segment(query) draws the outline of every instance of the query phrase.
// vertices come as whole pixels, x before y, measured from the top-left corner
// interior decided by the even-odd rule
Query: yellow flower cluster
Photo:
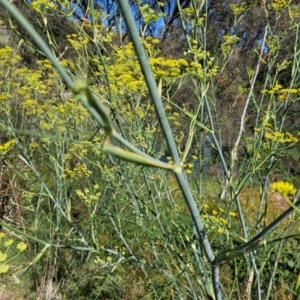
[[[114,98],[119,98],[121,94],[121,96],[131,96],[132,92],[137,93],[143,96],[146,96],[147,90],[139,64],[135,54],[133,45],[131,43],[122,47],[115,49],[115,51],[111,56],[106,58],[106,65],[107,71],[109,78],[110,84],[110,88],[114,96],[119,96]],[[117,102],[112,104],[115,106],[118,106]],[[100,70],[104,67],[99,66]],[[121,104],[124,105],[124,103]]]
[[[21,57],[15,53],[13,49],[7,46],[5,47],[0,49],[0,76],[1,76],[7,73],[7,72],[10,68],[21,60]]]
[[[231,4],[230,6],[234,15],[237,16],[241,14],[246,8],[246,6],[243,2],[241,5],[235,4]]]
[[[283,181],[277,181],[279,182],[275,182],[270,185],[272,193],[273,192],[278,192],[285,196],[294,195],[295,195],[296,191],[297,191],[292,183]]]
[[[279,11],[280,10],[281,10],[286,7],[289,3],[291,1],[287,0],[273,0],[271,3],[272,8]]]
[[[300,93],[300,89],[292,88],[285,88],[281,85],[277,83],[276,83],[272,89],[265,89],[261,91],[262,94],[277,95],[279,100],[281,101],[285,101],[290,99],[291,95],[295,95]]]
[[[191,54],[193,58],[193,60],[186,69],[187,74],[195,75],[198,79],[202,80],[206,78],[208,78],[217,74],[218,67],[214,65],[214,59],[211,55],[210,52],[204,50],[198,45],[198,41],[193,39],[192,44],[192,49],[187,51],[185,55]],[[206,65],[205,70],[203,67],[201,63],[202,61],[206,61]]]
[[[86,188],[83,191],[78,189],[77,188],[76,193],[84,203],[88,206],[89,206],[94,202],[98,201],[101,195],[101,191],[100,193],[99,189],[100,188],[98,184],[95,184],[92,189]]]
[[[82,49],[82,47],[87,45],[89,41],[89,38],[86,36],[75,34],[70,34],[72,35],[67,35],[67,39],[68,41],[75,50],[78,51],[81,49]]]
[[[295,21],[293,20],[298,19],[299,13],[299,4],[294,4],[296,5],[290,5],[288,6],[289,12],[289,14],[292,20]]]
[[[19,242],[16,247],[18,250],[22,252],[26,250],[27,248],[27,244],[23,242]]]
[[[205,14],[201,14],[201,17],[200,17],[196,7],[189,7],[182,9],[182,15],[183,17],[187,22],[188,23],[193,26],[203,26],[204,23],[205,25],[206,16]]]
[[[187,163],[189,164],[184,164],[183,166],[185,169],[186,174],[191,174],[193,170],[194,164],[192,163]]]
[[[158,79],[162,77],[166,78],[170,78],[174,79],[177,78],[182,75],[182,71],[188,66],[188,62],[184,59],[176,59],[168,58],[166,59],[162,57],[156,57],[158,58],[154,58],[150,59],[150,63],[153,68],[154,73],[156,78]]]
[[[34,10],[43,15],[48,12],[49,14],[49,10],[50,10],[62,13],[61,12],[61,11],[57,5],[57,4],[51,1],[43,0],[32,0],[30,3],[30,7]],[[62,6],[67,6],[67,4],[65,0],[61,0],[59,1]]]
[[[269,52],[272,54],[276,54],[280,48],[281,47],[280,44],[279,36],[275,35],[272,35],[267,37],[267,44],[269,48]]]
[[[210,229],[215,229],[218,233],[222,234],[227,232],[228,220],[221,216],[225,213],[224,209],[220,207],[216,209],[212,209],[210,214],[207,214],[207,210],[211,209],[210,208],[209,206],[206,202],[203,206],[203,209],[206,213],[202,215],[202,217],[207,227],[208,225]],[[238,215],[234,212],[230,210],[229,215],[231,217],[235,217]]]
[[[111,58],[107,58],[107,70],[110,82],[110,87],[114,95],[131,96],[132,92],[140,94],[142,96],[146,96],[147,92],[147,88],[134,50],[133,44],[130,43],[122,47],[116,49]],[[155,46],[160,40],[147,38],[144,41],[144,45],[149,54],[150,64],[156,78],[159,79],[163,77],[165,79],[175,79],[181,76],[184,70],[188,65],[187,61],[183,59],[174,59],[170,58],[166,59],[162,57],[157,57],[158,52],[155,50]]]
[[[2,145],[0,145],[0,153],[3,154],[7,152],[15,142],[15,140],[13,139],[11,140],[10,140]]]
[[[224,233],[227,231],[224,227],[228,224],[228,222],[225,218],[221,217],[217,217],[217,215],[220,213],[216,210],[212,210],[212,214],[214,215],[203,215],[202,217],[206,225],[210,224],[210,226],[214,226],[218,233]]]
[[[164,16],[165,14],[161,12],[158,13],[147,4],[143,4],[145,5],[140,5],[139,8],[144,20],[145,24],[150,24],[155,21]]]
[[[290,66],[291,62],[292,61],[284,60],[283,61],[277,64],[276,67],[276,72],[279,73],[281,71],[286,69]]]
[[[16,246],[15,248],[11,248],[10,246],[14,244],[15,241],[9,237],[8,238],[4,232],[0,232],[0,274],[7,273],[11,266],[9,263],[11,261],[19,255],[19,254],[27,249],[27,245],[23,242],[19,242]],[[12,254],[15,249],[19,250],[17,254]]]
[[[62,176],[62,178],[75,179],[85,178],[90,176],[92,172],[84,165],[80,163],[78,163],[73,169],[69,168],[66,168],[64,173]]]
[[[224,55],[227,55],[233,48],[240,39],[240,38],[234,35],[225,35],[224,37],[223,35],[224,43],[222,43],[221,48]]]
[[[188,16],[193,16],[195,14],[195,10],[191,7],[186,8],[182,9],[182,13]]]
[[[283,144],[284,143],[295,143],[299,141],[299,137],[295,136],[292,133],[288,132],[283,133],[285,132],[274,131],[272,132],[268,130],[268,131],[265,132],[264,137],[268,140],[278,142]],[[299,136],[299,134],[297,135]]]
[[[35,127],[40,129],[44,132],[57,134],[66,132],[67,129],[68,133],[75,123],[79,127],[83,121],[86,125],[86,117],[89,113],[83,107],[74,102],[74,98],[64,103],[63,93],[58,74],[53,68],[49,60],[41,60],[36,62],[38,67],[33,70],[25,67],[15,69],[5,77],[6,83],[10,85],[10,90],[14,91],[14,97],[17,97],[22,106],[22,111],[27,117],[28,123]],[[11,96],[3,93],[0,97],[0,102],[3,98],[6,102],[2,104],[7,106],[7,111],[11,111]],[[5,56],[9,60],[12,54],[6,48],[4,52],[0,48],[0,56]],[[3,61],[0,61],[0,82],[1,80],[1,69]],[[13,67],[11,62],[10,67]],[[69,126],[69,129],[65,128]]]

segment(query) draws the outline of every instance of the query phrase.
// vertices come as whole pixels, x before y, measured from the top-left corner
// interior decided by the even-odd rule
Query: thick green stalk
[[[162,129],[170,152],[174,162],[176,165],[180,165],[180,160],[175,141],[172,134],[171,128],[167,119],[158,90],[145,50],[141,42],[129,5],[128,1],[123,0],[118,2],[135,48],[144,77],[152,100]],[[178,182],[191,214],[200,240],[203,246],[205,252],[210,262],[214,261],[214,255],[210,244],[206,235],[203,223],[194,199],[185,177],[181,168],[175,172],[175,174]],[[221,299],[221,295],[218,268],[213,265],[213,278],[214,290],[216,299]]]

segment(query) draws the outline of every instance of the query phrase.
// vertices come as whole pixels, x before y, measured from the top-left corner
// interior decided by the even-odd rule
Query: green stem
[[[145,78],[149,91],[152,100],[162,129],[170,152],[174,161],[175,165],[180,166],[180,160],[176,145],[172,133],[171,128],[167,119],[165,111],[158,90],[146,53],[141,41],[132,15],[130,9],[128,1],[124,0],[118,1],[118,2],[129,32],[137,54],[141,68]],[[182,168],[180,168],[175,173],[178,183],[188,206],[197,231],[200,240],[204,249],[206,255],[211,263],[215,258],[210,244],[206,235],[203,223],[201,218],[195,201],[187,182],[186,178],[183,173]],[[222,299],[220,287],[219,270],[217,266],[213,266],[213,281],[215,296],[217,300]]]

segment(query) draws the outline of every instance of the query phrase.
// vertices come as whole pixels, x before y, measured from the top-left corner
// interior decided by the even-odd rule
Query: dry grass
[[[282,194],[276,192],[274,193],[268,192],[266,197],[261,202],[261,195],[260,191],[250,188],[244,188],[240,195],[240,199],[242,207],[244,212],[247,216],[247,220],[256,221],[258,214],[260,217],[263,213],[265,218],[263,218],[265,225],[268,225],[282,213],[287,210],[290,206],[285,199]]]

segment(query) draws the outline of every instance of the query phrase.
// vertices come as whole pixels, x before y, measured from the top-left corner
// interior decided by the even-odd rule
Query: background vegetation
[[[30,22],[74,81],[76,87],[72,90],[36,44],[31,36],[4,8],[0,7],[0,213],[2,229],[0,233],[0,299],[265,299],[300,299],[299,220],[298,200],[299,190],[299,51],[299,4],[295,1],[224,1],[219,5],[208,1],[179,1],[172,11],[166,3],[151,1],[132,1],[132,9],[164,109],[177,146],[175,150],[168,144],[161,118],[150,93],[133,42],[118,8],[110,15],[102,3],[80,2],[83,16],[79,16],[75,6],[65,1],[33,1],[29,4],[20,0],[13,3]],[[191,206],[187,204],[186,190],[191,192],[206,232],[202,234],[191,216]],[[85,81],[95,98],[86,92],[87,100],[80,101]],[[178,151],[185,180],[180,180],[176,157]],[[121,148],[131,150],[131,154],[120,152]],[[215,276],[215,270],[219,271],[220,283]],[[95,105],[91,99],[97,99],[100,106]]]

